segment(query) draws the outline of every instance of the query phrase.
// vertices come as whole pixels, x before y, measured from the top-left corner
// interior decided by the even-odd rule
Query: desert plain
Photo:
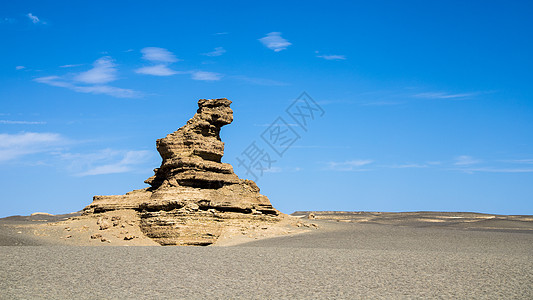
[[[531,299],[533,295],[533,216],[510,216],[468,213],[434,212],[381,213],[377,212],[296,212],[287,217],[292,221],[254,230],[245,234],[237,232],[221,237],[215,244],[208,246],[160,246],[138,232],[132,232],[136,237],[130,240],[119,239],[120,233],[107,231],[108,240],[92,239],[84,233],[81,219],[76,228],[68,218],[79,218],[79,214],[59,215],[35,214],[31,216],[14,216],[0,220],[0,299],[98,299],[194,299],[201,298],[264,299],[300,299],[323,298],[358,299],[417,299],[434,298],[457,299]]]

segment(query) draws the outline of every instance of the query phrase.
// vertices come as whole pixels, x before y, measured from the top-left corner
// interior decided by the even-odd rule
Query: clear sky
[[[468,211],[508,214],[533,214],[533,17],[532,1],[444,1],[97,1],[0,1],[0,216],[37,212],[65,213],[79,210],[90,203],[93,195],[120,194],[146,186],[143,182],[161,162],[154,141],[181,127],[196,111],[198,99],[225,97],[233,101],[235,122],[221,130],[226,149],[223,161],[232,164],[239,177],[254,179],[238,161],[252,143],[276,160],[258,178],[258,185],[275,207],[288,214],[296,210],[439,211]],[[266,142],[270,124],[283,120],[287,131],[299,136],[280,156]],[[316,103],[313,117],[303,127],[290,117],[287,109],[304,90]]]

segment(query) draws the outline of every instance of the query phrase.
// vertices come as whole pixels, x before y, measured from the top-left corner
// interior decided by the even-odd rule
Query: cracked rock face
[[[92,203],[83,210],[86,215],[115,210],[129,209],[137,211],[140,220],[141,228],[146,235],[163,245],[208,245],[213,243],[227,227],[245,227],[259,223],[279,221],[281,213],[274,209],[267,197],[260,194],[259,189],[253,181],[240,179],[233,171],[232,165],[220,162],[224,152],[224,144],[220,138],[221,127],[233,122],[233,112],[230,107],[231,101],[224,98],[219,99],[199,99],[197,113],[181,128],[156,142],[157,149],[162,158],[162,165],[153,171],[156,173],[145,181],[150,187],[121,195],[107,196],[95,196]]]

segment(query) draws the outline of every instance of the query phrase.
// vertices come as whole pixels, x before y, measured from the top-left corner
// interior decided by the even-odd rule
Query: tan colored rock
[[[135,238],[136,238],[136,236],[129,234],[131,235],[126,235],[124,238],[124,240],[131,240]]]
[[[102,218],[100,217],[97,221],[97,225],[99,225],[99,229],[101,230],[105,230],[110,228],[111,226],[109,222],[106,218]]]
[[[102,238],[102,235],[100,234],[94,234],[89,237],[92,239],[98,239]]]
[[[226,228],[246,228],[254,224],[264,224],[278,222],[282,216],[280,212],[274,209],[266,196],[261,195],[255,182],[241,179],[234,173],[231,165],[220,162],[224,152],[224,144],[220,138],[221,127],[233,122],[233,112],[230,107],[231,101],[224,98],[219,99],[199,99],[197,113],[181,128],[156,142],[157,149],[162,158],[162,165],[154,171],[154,175],[145,181],[150,187],[121,195],[107,196],[95,196],[92,203],[84,209],[84,214],[88,215],[117,210],[133,210],[137,212],[140,226],[144,234],[162,245],[208,245],[214,243]],[[110,221],[99,218],[100,229],[110,227]],[[112,219],[112,226],[118,226],[120,219]]]
[[[52,214],[43,212],[36,212],[34,213],[33,213],[29,216],[53,216]]]

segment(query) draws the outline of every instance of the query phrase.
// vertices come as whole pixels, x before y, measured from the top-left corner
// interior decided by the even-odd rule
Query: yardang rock
[[[231,101],[225,98],[219,99],[199,99],[197,113],[181,128],[156,142],[157,149],[162,158],[162,165],[154,171],[154,175],[145,181],[150,187],[130,192],[124,195],[102,196],[95,196],[92,203],[83,210],[85,215],[97,214],[117,210],[135,210],[139,218],[139,223],[143,233],[162,245],[208,245],[214,243],[225,230],[277,222],[281,219],[282,214],[273,208],[268,198],[262,194],[254,181],[241,179],[234,173],[231,165],[220,162],[224,152],[224,145],[220,137],[221,127],[233,122],[233,112],[230,107]]]

